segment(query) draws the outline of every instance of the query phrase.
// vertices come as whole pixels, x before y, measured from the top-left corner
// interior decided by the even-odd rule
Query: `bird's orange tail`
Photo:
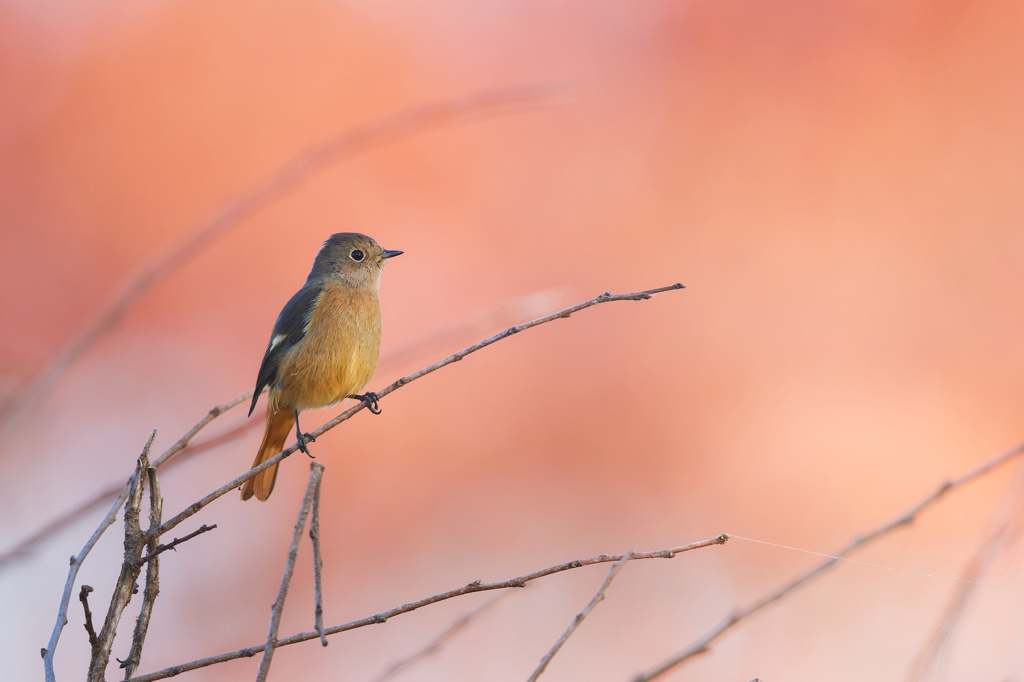
[[[255,468],[281,451],[294,423],[294,416],[292,410],[283,410],[272,413],[268,407],[264,437],[252,467]],[[243,483],[241,497],[244,502],[255,495],[260,501],[266,501],[270,496],[275,484],[278,467],[276,464]]]

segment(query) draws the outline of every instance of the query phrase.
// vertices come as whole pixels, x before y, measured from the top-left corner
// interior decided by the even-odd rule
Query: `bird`
[[[374,374],[379,354],[381,335],[381,319],[378,293],[382,272],[387,261],[404,252],[384,249],[374,239],[359,233],[338,233],[330,236],[316,255],[311,271],[304,284],[285,305],[277,318],[257,376],[255,390],[249,412],[251,417],[264,386],[268,388],[265,432],[252,468],[258,466],[281,451],[294,423],[300,450],[309,455],[307,443],[315,439],[303,433],[299,425],[299,413],[307,410],[328,407],[350,397],[366,401],[373,413],[380,414],[376,393],[359,394]],[[278,467],[277,463],[246,481],[241,487],[241,500],[253,497],[266,502],[274,488]]]

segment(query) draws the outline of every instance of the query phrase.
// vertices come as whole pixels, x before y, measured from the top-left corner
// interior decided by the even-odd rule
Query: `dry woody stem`
[[[141,571],[142,564],[140,560],[147,542],[139,521],[144,481],[148,475],[149,465],[147,453],[145,450],[138,460],[135,473],[129,487],[129,493],[125,508],[125,524],[124,559],[103,626],[98,635],[98,646],[94,651],[91,661],[87,678],[88,682],[105,682],[105,673],[122,613],[127,606],[136,587],[135,583]]]
[[[286,566],[277,598],[274,603],[267,641],[264,647],[264,655],[261,661],[257,678],[257,682],[265,682],[271,664],[274,651],[278,643],[277,638],[282,612],[289,588],[298,554],[299,545],[315,492],[319,489],[324,469],[323,465],[315,461],[311,465],[311,471],[309,483],[300,509],[287,559]]]
[[[94,656],[99,646],[99,641],[95,631],[90,608],[88,602],[88,595],[95,590],[91,586],[83,584],[80,591],[79,599],[83,605],[85,621],[84,625],[89,639],[91,650],[91,655]]]
[[[464,586],[402,605],[374,615],[325,629],[325,634],[330,635],[372,625],[385,623],[389,619],[432,604],[474,593],[523,587],[530,582],[554,574],[596,564],[622,561],[626,554],[614,555],[603,555],[568,562],[502,581],[487,583],[475,581]],[[253,657],[266,647],[262,644],[182,664],[149,674],[133,678],[133,682],[150,682],[175,676],[185,672],[236,659]],[[644,559],[670,559],[681,553],[727,543],[728,536],[723,534],[707,540],[671,548],[647,552],[635,552],[628,560],[632,561]],[[301,633],[276,641],[277,648],[318,638],[320,633],[313,631]]]
[[[736,610],[719,624],[685,649],[645,672],[633,678],[632,682],[645,682],[660,676],[686,661],[708,651],[713,643],[727,631],[748,617],[784,597],[834,566],[844,557],[863,546],[869,544],[895,530],[912,523],[919,514],[942,498],[951,491],[976,479],[1024,453],[1024,441],[998,454],[957,478],[942,484],[933,492],[916,503],[902,514],[850,542],[814,568],[754,602]]]
[[[571,624],[547,654],[543,657],[538,666],[528,680],[528,682],[535,682],[546,669],[552,659],[568,639],[575,631],[579,625],[600,602],[605,598],[605,594],[612,581],[625,564],[634,556],[634,550],[630,549],[620,560],[613,565],[597,593],[582,611],[576,616]]]
[[[154,604],[159,592],[159,565],[158,536],[150,535],[147,544],[147,558],[139,559],[139,563],[146,563],[147,567],[146,583],[144,591],[143,603],[137,620],[129,657],[120,664],[125,670],[125,680],[130,679],[138,668]],[[146,467],[150,488],[150,521],[148,531],[151,532],[160,525],[162,513],[162,499],[156,469],[152,467]]]
[[[314,585],[315,603],[314,618],[315,628],[320,635],[322,646],[326,647],[328,642],[324,633],[323,622],[322,589],[322,560],[320,540],[319,521],[320,502],[322,487],[321,481],[318,481],[313,492],[312,513],[309,533],[313,548]]]
[[[151,543],[151,547],[146,555],[139,560],[143,563],[152,561],[156,561],[158,556],[162,553],[168,550],[176,550],[177,546],[199,535],[216,529],[218,525],[207,526],[205,524],[198,529],[180,538],[175,538],[171,543],[157,545],[152,548],[152,543],[154,543],[158,536],[152,535]],[[151,535],[152,530],[148,531]]]

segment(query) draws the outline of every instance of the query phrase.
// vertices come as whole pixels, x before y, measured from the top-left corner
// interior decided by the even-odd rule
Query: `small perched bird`
[[[372,378],[379,355],[381,323],[378,293],[381,276],[386,260],[404,252],[383,249],[372,238],[356,233],[337,233],[325,241],[302,288],[288,301],[277,318],[258,375],[249,415],[253,412],[263,387],[269,387],[265,431],[258,453],[253,464],[254,468],[281,451],[294,422],[300,449],[309,455],[306,443],[314,440],[299,427],[298,412],[333,405],[348,397],[368,401],[372,412],[379,413],[375,394],[357,394]],[[244,483],[240,492],[243,501],[255,496],[263,502],[268,499],[274,487],[278,466],[274,465]]]

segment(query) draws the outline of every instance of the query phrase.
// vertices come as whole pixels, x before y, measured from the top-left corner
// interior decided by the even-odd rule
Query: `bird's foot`
[[[374,414],[377,415],[381,414],[381,409],[379,405],[379,397],[376,393],[367,391],[365,394],[357,394],[348,397],[350,397],[367,403],[369,411]]]
[[[303,434],[299,432],[298,439],[299,450],[311,458],[314,458],[306,444],[315,442],[315,438],[311,434],[307,433]]]
[[[311,458],[315,457],[310,452],[307,446],[307,443],[315,442],[315,438],[311,434],[302,432],[299,422],[299,412],[297,408],[293,408],[295,423],[295,429],[299,450]]]

